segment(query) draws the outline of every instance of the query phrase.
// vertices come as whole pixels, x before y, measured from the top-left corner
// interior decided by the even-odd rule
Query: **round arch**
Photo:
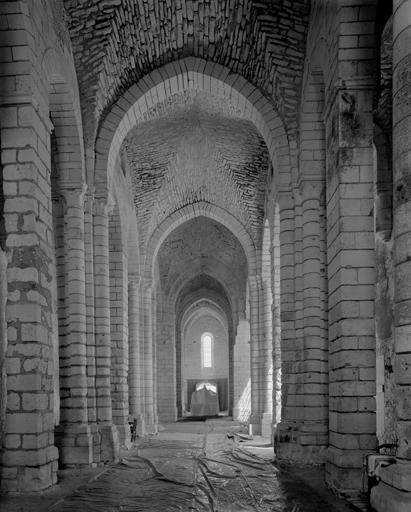
[[[247,260],[249,275],[254,274],[257,268],[257,262],[255,246],[252,238],[241,223],[232,215],[227,211],[220,207],[203,201],[186,206],[178,210],[164,220],[156,229],[151,236],[147,246],[144,269],[146,276],[151,276],[155,260],[162,243],[172,231],[187,221],[201,216],[210,218],[221,224],[234,234],[243,248]]]
[[[101,194],[107,192],[115,164],[116,157],[127,134],[156,104],[171,95],[191,89],[209,93],[228,101],[242,112],[245,118],[254,124],[266,143],[273,167],[279,172],[278,177],[284,174],[287,184],[289,179],[290,158],[288,140],[282,120],[270,101],[256,88],[240,75],[234,74],[227,68],[215,63],[192,57],[188,57],[166,65],[150,73],[128,89],[111,108],[101,125],[96,139],[94,172],[90,170],[89,181]]]
[[[233,316],[233,309],[227,292],[221,283],[211,276],[207,276],[211,281],[198,289],[196,285],[192,290],[190,286],[196,279],[195,277],[186,281],[184,286],[179,290],[178,295],[175,299],[175,313],[176,311],[175,324],[176,378],[176,397],[177,401],[176,406],[178,418],[182,415],[182,391],[181,368],[181,340],[183,327],[191,313],[199,306],[206,303],[213,306],[219,313],[222,318],[226,317],[229,343],[229,380],[233,383],[233,360],[232,355],[234,339]],[[229,403],[232,404],[233,400],[233,387],[230,385],[229,394]],[[209,289],[209,284],[210,284],[217,289]]]
[[[211,299],[203,298],[192,303],[186,310],[181,319],[182,329],[183,330],[187,329],[192,323],[194,321],[206,311],[212,316],[220,321],[228,332],[228,322],[227,313],[216,303]]]
[[[179,368],[176,385],[177,389],[177,408],[183,416],[186,409],[183,404],[189,405],[189,401],[196,379],[216,379],[220,381],[219,388],[221,411],[232,409],[232,400],[230,400],[233,371],[233,344],[234,340],[231,314],[210,297],[203,296],[203,298],[194,302],[186,308],[184,314],[180,315],[179,322],[176,326],[178,335],[177,346],[177,364]],[[203,359],[202,342],[203,338],[206,334],[210,334],[214,347],[211,352],[219,353],[218,357],[211,356],[214,362],[206,369],[202,363]],[[192,363],[196,363],[198,372],[190,370]],[[196,356],[192,361],[194,349]],[[190,363],[187,368],[187,356]],[[218,344],[213,343],[218,339]]]
[[[171,286],[165,289],[166,293],[172,298],[174,299],[179,296],[180,293],[187,283],[200,274],[205,274],[216,280],[222,285],[224,292],[227,296],[231,305],[232,303],[234,294],[242,288],[242,283],[229,283],[225,277],[225,271],[228,270],[226,266],[221,269],[218,273],[213,268],[213,262],[216,266],[219,263],[217,259],[211,259],[209,268],[202,268],[200,272],[197,268],[188,269],[179,275],[177,279],[173,282]],[[244,291],[246,284],[246,278],[244,281]]]

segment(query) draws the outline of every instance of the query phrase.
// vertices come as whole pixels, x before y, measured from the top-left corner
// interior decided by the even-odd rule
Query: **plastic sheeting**
[[[272,463],[249,452],[241,446],[241,438],[235,434],[206,434],[198,437],[202,442],[185,442],[181,440],[163,440],[154,438],[143,442],[136,453],[123,459],[121,463],[107,470],[96,480],[87,484],[53,507],[53,512],[177,512],[200,511],[223,512],[299,512],[305,510],[319,511],[329,509],[320,507],[304,509],[288,495],[287,486],[283,485],[280,472]]]

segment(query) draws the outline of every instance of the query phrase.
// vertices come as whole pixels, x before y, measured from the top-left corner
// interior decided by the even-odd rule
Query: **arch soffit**
[[[135,216],[129,215],[132,213],[131,208],[129,208],[126,202],[121,200],[123,194],[119,190],[119,184],[114,182],[108,198],[108,206],[109,226],[112,225],[120,234],[121,249],[126,252],[129,258],[134,255],[135,249],[135,244],[131,245],[129,244],[130,238],[129,236],[131,224],[135,229],[137,224],[133,222]]]
[[[120,170],[116,175],[111,184],[110,190],[108,192],[108,204],[112,200],[116,201],[119,207],[122,225],[122,238],[126,248],[128,257],[128,275],[136,277],[140,275],[140,250],[139,235],[136,212],[132,204],[133,199],[130,190],[125,174],[121,170],[123,167],[122,163],[118,157],[116,163],[116,168]],[[128,197],[128,201],[123,199]]]
[[[323,38],[320,38],[312,50],[308,59],[308,64],[306,67],[303,80],[302,95],[302,100],[300,110],[300,124],[304,114],[304,105],[309,101],[306,94],[307,87],[311,85],[314,76],[321,77],[320,79],[325,88],[330,77],[324,71],[328,69],[327,64],[329,60],[330,53],[327,41]]]
[[[112,107],[102,123],[97,136],[95,147],[96,155],[94,173],[91,180],[96,187],[104,193],[108,188],[108,183],[114,170],[115,159],[128,132],[141,120],[147,112],[159,102],[176,93],[191,89],[206,92],[229,101],[243,113],[245,118],[253,123],[265,141],[269,152],[272,164],[279,176],[284,175],[289,181],[290,158],[288,140],[282,120],[270,101],[256,88],[240,75],[231,73],[229,69],[218,64],[193,57],[189,57],[168,64],[152,72],[130,87]]]
[[[220,283],[224,289],[225,293],[230,300],[233,299],[245,283],[247,278],[244,275],[244,283],[237,280],[234,283],[232,279],[227,279],[226,272],[229,270],[227,265],[219,266],[220,261],[216,258],[211,257],[205,267],[202,267],[200,272],[197,266],[187,266],[183,272],[164,289],[168,296],[172,298],[177,297],[188,282],[189,283],[194,278],[199,275],[199,272],[204,273],[211,277]]]
[[[330,53],[327,40],[323,37],[319,38],[309,55],[308,62],[304,74],[302,92],[302,98],[299,117],[300,131],[299,171],[301,174],[304,167],[302,163],[303,155],[301,144],[302,144],[302,137],[307,130],[302,128],[302,124],[306,119],[307,114],[305,111],[306,105],[317,100],[313,100],[307,93],[307,89],[314,86],[316,91],[321,84],[324,87],[323,100],[325,104],[326,84],[330,78],[325,72],[328,68],[329,59]],[[325,161],[315,160],[316,168],[312,170],[310,174],[304,173],[299,178],[307,178],[311,180],[322,180],[324,172],[323,167]],[[324,121],[323,116],[323,112],[315,111],[319,120]],[[318,149],[321,149],[321,141],[316,141],[319,145]],[[324,103],[323,109],[326,108]],[[308,112],[311,116],[311,111]]]
[[[223,293],[203,287],[193,291],[186,296],[177,298],[175,303],[176,315],[176,323],[181,325],[181,320],[186,313],[196,304],[206,301],[211,302],[221,309],[220,310],[224,312],[228,322],[230,325],[232,312],[232,306],[228,295],[223,285],[221,285],[223,289]],[[189,280],[184,286],[188,284],[192,280]]]
[[[173,232],[178,227],[187,221],[197,217],[207,217],[225,226],[238,240],[244,251],[247,262],[249,275],[253,275],[257,267],[256,253],[254,243],[251,237],[242,224],[232,215],[226,210],[218,206],[202,201],[184,207],[178,210],[164,220],[153,233],[148,243],[145,260],[145,275],[148,277],[152,275],[156,258],[162,244],[169,234]]]
[[[181,331],[185,334],[195,321],[205,316],[210,316],[217,320],[223,327],[227,334],[228,332],[228,323],[225,312],[222,311],[218,306],[213,303],[208,301],[210,303],[206,306],[202,306],[196,310],[186,311],[181,320],[182,327]]]
[[[302,88],[302,99],[306,98],[304,92],[311,79],[311,75],[321,73],[323,76],[324,85],[327,86],[331,78],[329,74],[325,71],[329,71],[331,66],[330,61],[330,49],[327,41],[324,37],[320,37],[312,49],[308,57],[307,64],[304,74]]]
[[[199,311],[203,311],[212,309],[218,311],[218,314],[227,320],[227,313],[222,306],[215,301],[212,297],[204,296],[193,301],[185,310],[181,317],[181,323],[184,324],[194,315],[196,315]]]
[[[57,52],[52,48],[47,48],[43,55],[41,64],[47,78],[49,93],[49,114],[53,125],[57,146],[57,159],[59,175],[59,181],[62,186],[79,186],[86,182],[83,130],[81,119],[81,111],[78,91],[70,81],[66,75],[65,69]]]

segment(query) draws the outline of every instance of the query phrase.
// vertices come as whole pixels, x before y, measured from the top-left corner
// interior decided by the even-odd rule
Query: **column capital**
[[[87,190],[87,186],[84,182],[83,184],[73,187],[66,186],[66,187],[61,186],[59,192],[64,199],[66,207],[75,207],[83,209],[84,207],[85,195]]]
[[[292,196],[294,201],[294,205],[300,205],[301,199],[302,199],[302,195],[301,191],[299,187],[295,186],[292,191]]]
[[[107,199],[106,197],[98,196],[94,196],[93,199],[92,203],[93,209],[93,213],[94,215],[107,216],[108,214],[108,204]]]
[[[140,276],[140,286],[144,289],[148,289],[152,287],[153,280],[152,279],[150,276]]]
[[[113,213],[116,202],[114,196],[110,193],[107,195],[97,195],[93,194],[94,213],[98,215],[109,215]]]
[[[318,179],[301,179],[299,183],[299,188],[302,200],[313,199],[318,199],[322,193],[325,188],[325,184],[324,180]]]
[[[95,196],[95,191],[94,187],[89,186],[86,191],[85,196],[84,204],[85,212],[91,214],[89,213],[93,213],[94,204]]]
[[[262,280],[261,274],[256,274],[248,277],[248,282],[250,289],[257,290],[260,288],[261,288]]]
[[[128,277],[128,281],[129,287],[136,288],[137,288],[140,286],[141,282],[141,276],[139,275],[130,275],[129,273]]]

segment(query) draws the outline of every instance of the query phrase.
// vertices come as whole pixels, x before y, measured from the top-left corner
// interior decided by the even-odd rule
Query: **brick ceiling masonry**
[[[239,220],[258,246],[261,244],[262,226],[264,215],[264,193],[267,181],[269,162],[267,147],[251,122],[240,118],[234,108],[207,94],[190,91],[173,96],[174,103],[168,100],[166,105],[152,113],[154,118],[141,123],[133,129],[123,143],[122,153],[128,160],[131,176],[139,229],[141,247],[145,246],[156,227],[170,215],[187,205],[200,200],[227,210]]]
[[[196,276],[210,276],[211,280],[215,280],[226,289],[231,297],[238,297],[244,294],[247,272],[247,264],[245,254],[237,239],[223,225],[205,217],[199,217],[188,221],[173,231],[166,239],[161,246],[158,257],[161,287],[166,294],[177,293],[176,284],[181,283],[181,286],[190,281]],[[205,285],[207,279],[196,284]]]
[[[301,82],[310,0],[93,0],[64,0],[76,64],[82,101],[86,140],[93,141],[99,125],[112,104],[133,84],[152,71],[166,64],[187,56],[194,56],[226,66],[231,72],[240,74],[271,100],[285,123],[290,138],[294,138],[297,127],[298,97]]]
[[[298,110],[310,0],[63,0],[72,43],[80,91],[86,144],[92,144],[104,119],[112,106],[128,88],[154,70],[184,57],[193,56],[224,66],[232,72],[241,75],[260,91],[274,106],[285,125],[290,143],[296,140]],[[244,227],[256,247],[261,249],[264,212],[264,193],[269,173],[269,157],[264,141],[253,125],[233,106],[203,92],[188,90],[168,97],[150,109],[122,143],[121,154],[128,159],[136,207],[142,262],[151,235],[164,219],[180,209],[198,201],[216,206],[230,212]]]

